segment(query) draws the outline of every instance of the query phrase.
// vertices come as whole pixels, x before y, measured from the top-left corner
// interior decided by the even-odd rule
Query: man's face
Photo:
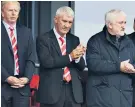
[[[72,26],[73,21],[73,17],[72,16],[68,16],[64,14],[63,15],[57,16],[54,18],[55,26],[56,29],[58,33],[62,36],[63,36],[68,33]]]
[[[5,4],[2,9],[2,16],[4,21],[9,24],[15,24],[18,18],[19,12],[19,8],[16,2],[9,2]]]
[[[113,33],[114,34],[119,36],[123,36],[125,32],[126,21],[126,17],[122,15],[119,15],[113,23],[111,23],[111,29]]]

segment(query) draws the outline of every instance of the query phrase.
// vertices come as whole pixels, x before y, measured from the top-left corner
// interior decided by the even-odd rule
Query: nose
[[[66,22],[68,23],[65,23],[65,27],[70,27],[70,23]]]
[[[126,22],[123,22],[122,25],[123,28],[125,28],[126,24]]]
[[[12,14],[15,15],[16,14],[16,10],[12,10]]]

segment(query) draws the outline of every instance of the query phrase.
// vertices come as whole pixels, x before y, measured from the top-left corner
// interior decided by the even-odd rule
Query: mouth
[[[121,31],[125,31],[125,28],[122,28]]]
[[[16,17],[11,17],[11,19],[16,19]]]
[[[68,31],[70,29],[66,28],[63,28],[64,31]]]

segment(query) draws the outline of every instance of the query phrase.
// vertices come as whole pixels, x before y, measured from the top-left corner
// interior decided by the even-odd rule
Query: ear
[[[4,16],[4,14],[1,10],[1,14],[3,18]]]
[[[58,21],[57,22],[58,19],[56,15],[54,18],[54,22],[57,23]]]
[[[112,29],[112,23],[109,22],[108,25],[109,28]]]

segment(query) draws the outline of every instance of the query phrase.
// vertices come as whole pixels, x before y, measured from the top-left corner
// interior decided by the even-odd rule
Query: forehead
[[[3,7],[5,9],[19,9],[19,6],[17,2],[8,2],[4,4]]]
[[[118,22],[122,21],[126,21],[126,16],[122,15],[124,14],[120,14],[116,17],[115,21],[119,21]]]
[[[73,16],[68,15],[64,14],[63,14],[58,17],[63,20],[73,21]]]

